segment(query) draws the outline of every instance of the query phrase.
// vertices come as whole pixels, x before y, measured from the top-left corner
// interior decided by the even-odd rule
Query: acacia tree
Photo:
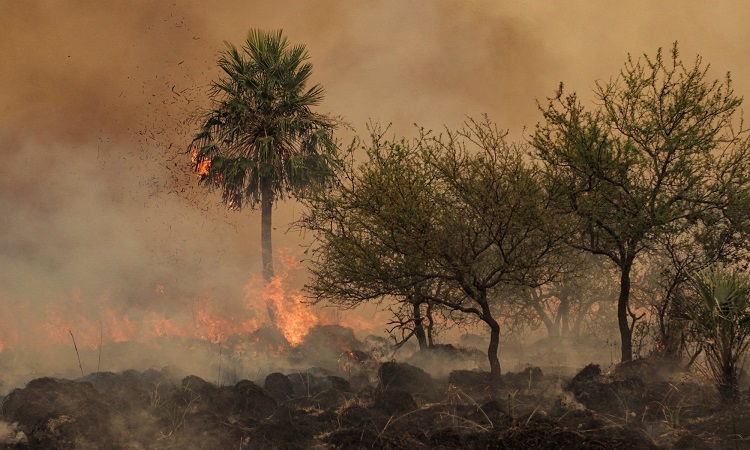
[[[307,87],[313,66],[307,62],[309,56],[303,45],[291,46],[281,30],[270,32],[252,29],[240,50],[229,42],[217,63],[223,74],[212,86],[209,94],[213,107],[203,115],[201,128],[192,141],[194,168],[201,173],[203,183],[210,188],[221,188],[223,202],[231,208],[240,209],[247,204],[252,210],[261,205],[261,239],[263,280],[268,283],[274,276],[272,241],[272,211],[274,202],[287,196],[297,196],[304,190],[324,182],[329,172],[329,164],[336,149],[332,134],[336,124],[331,117],[313,112],[312,108],[320,104],[324,96],[324,89],[318,84]],[[268,311],[271,321],[275,326],[275,312],[269,303]]]
[[[391,141],[383,139],[380,129],[374,129],[370,145],[353,144],[343,162],[338,168],[330,190],[319,190],[305,201],[310,211],[298,222],[302,229],[314,231],[312,278],[306,288],[312,297],[346,307],[353,307],[368,301],[405,301],[417,294],[432,305],[483,321],[491,331],[488,352],[493,387],[500,384],[501,369],[498,357],[500,326],[493,313],[493,304],[502,301],[504,287],[522,285],[537,286],[554,279],[563,268],[558,224],[548,220],[546,191],[538,181],[536,169],[525,162],[521,149],[506,142],[505,135],[486,119],[481,122],[472,121],[462,130],[435,137],[423,132],[413,141]],[[353,153],[361,145],[368,159],[360,165],[353,164]]]
[[[632,330],[630,305],[631,271],[637,257],[652,250],[661,236],[689,231],[701,219],[724,207],[733,195],[747,191],[747,134],[737,116],[742,99],[734,95],[729,74],[724,81],[711,81],[699,56],[692,67],[680,61],[676,42],[669,57],[665,59],[660,48],[653,59],[646,55],[636,62],[630,58],[617,78],[609,82],[596,84],[596,108],[592,111],[585,110],[575,94],[564,96],[562,86],[542,112],[545,120],[536,127],[532,142],[552,182],[558,186],[560,212],[578,221],[580,233],[571,243],[575,248],[608,257],[620,271],[620,286],[617,308],[623,362],[632,360]]]

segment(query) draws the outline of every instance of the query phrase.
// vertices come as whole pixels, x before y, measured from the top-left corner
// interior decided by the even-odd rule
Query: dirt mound
[[[378,392],[375,397],[374,408],[381,410],[390,415],[407,413],[408,412],[417,409],[417,404],[412,395],[407,392],[393,389]]]
[[[642,379],[635,377],[622,378],[613,374],[602,375],[598,366],[589,365],[576,375],[566,388],[574,394],[576,400],[590,409],[620,417],[627,416],[639,417],[643,414],[650,403],[658,399],[646,389],[646,384]]]
[[[304,363],[320,365],[326,367],[337,367],[338,361],[342,354],[349,351],[358,350],[362,350],[362,343],[355,337],[353,329],[337,325],[319,325],[310,329],[303,342],[291,350],[289,360],[296,365],[304,365]]]
[[[563,449],[578,450],[643,449],[657,449],[649,441],[641,437],[629,436],[625,438],[600,435],[594,435],[563,427],[553,421],[539,421],[503,430],[490,430],[485,432],[463,433],[453,428],[439,430],[430,437],[430,448],[437,449],[487,449],[510,450],[554,450]]]
[[[503,381],[512,387],[521,389],[522,388],[530,389],[531,386],[537,385],[543,381],[544,375],[542,369],[538,367],[528,367],[520,372],[508,372],[503,377]]]
[[[12,391],[3,402],[2,409],[4,420],[18,424],[21,431],[27,436],[29,445],[34,448],[59,448],[63,449],[99,445],[111,448],[119,443],[106,426],[101,425],[111,423],[113,412],[105,398],[101,396],[91,383],[47,378],[41,378],[29,382],[25,388]]]
[[[248,342],[253,342],[255,347],[269,349],[276,352],[287,350],[290,346],[289,342],[278,327],[267,325],[263,325],[249,335]]]
[[[490,377],[488,372],[473,370],[455,370],[449,373],[448,380],[449,385],[454,386],[460,390],[468,393],[473,396],[485,396],[489,394],[490,381]]]
[[[473,348],[465,348],[448,344],[441,344],[425,349],[419,350],[406,360],[407,363],[421,368],[431,373],[438,378],[444,378],[453,370],[488,370],[486,353]]]
[[[297,372],[286,375],[292,386],[293,393],[290,398],[295,406],[300,407],[314,407],[323,409],[336,407],[345,398],[346,394],[351,392],[351,387],[348,381],[340,377],[332,375],[322,376],[316,376],[308,372]]]
[[[292,397],[294,393],[293,386],[288,376],[278,372],[274,372],[266,376],[263,388],[273,397],[281,401],[286,400]]]
[[[744,401],[729,408],[708,402],[705,388],[689,380],[645,380],[619,371],[603,374],[598,366],[588,365],[566,384],[556,374],[546,375],[534,368],[505,375],[505,383],[491,400],[485,392],[470,387],[486,382],[487,373],[455,370],[446,381],[436,381],[422,369],[407,364],[391,362],[378,366],[379,385],[354,388],[348,380],[322,368],[289,374],[275,373],[265,378],[266,389],[247,379],[233,385],[219,386],[194,375],[178,379],[168,371],[97,373],[76,381],[43,378],[31,381],[24,389],[16,389],[4,399],[0,421],[0,449],[52,448],[96,448],[119,449],[158,448],[212,449],[216,448],[299,449],[314,448],[351,449],[543,449],[547,448],[624,449],[680,448],[744,448],[749,444],[750,404]]]
[[[566,388],[566,389],[575,393],[577,389],[580,389],[580,387],[585,385],[586,382],[599,376],[602,374],[601,367],[597,364],[589,364],[582,369],[575,375]]]
[[[254,424],[267,419],[275,413],[278,407],[275,399],[253,382],[243,380],[232,386],[218,387],[198,377],[190,376],[177,383],[158,371],[127,371],[119,374],[107,373],[91,374],[85,378],[93,381],[76,381],[41,378],[29,382],[25,388],[15,390],[6,397],[2,410],[4,422],[17,424],[17,432],[24,433],[29,448],[152,448],[157,443],[173,445],[178,448],[229,448],[249,433],[244,428],[230,425],[235,423]]]
[[[378,377],[379,381],[378,388],[382,391],[402,391],[413,395],[417,395],[432,399],[440,396],[437,393],[437,387],[431,376],[426,372],[420,368],[405,363],[387,362],[380,365],[378,371]]]

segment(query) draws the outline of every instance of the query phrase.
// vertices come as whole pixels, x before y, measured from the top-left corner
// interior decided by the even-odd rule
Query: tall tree
[[[213,107],[203,115],[201,128],[192,141],[194,169],[201,174],[203,184],[209,187],[221,189],[223,202],[231,208],[240,209],[247,204],[253,210],[259,205],[261,210],[261,239],[263,280],[268,283],[274,276],[272,241],[272,211],[274,202],[287,196],[296,196],[306,189],[323,183],[330,172],[329,165],[336,149],[332,134],[336,123],[331,117],[314,112],[312,108],[320,104],[324,97],[324,89],[318,84],[308,87],[312,69],[304,45],[291,46],[281,30],[270,32],[254,29],[249,31],[241,50],[228,42],[217,63],[223,74],[218,81],[213,82],[209,94]],[[276,322],[274,309],[269,302],[268,311],[272,324]]]
[[[451,311],[454,318],[480,320],[490,329],[490,340],[487,352],[493,386],[499,386],[501,371],[498,353],[501,327],[491,306],[503,300],[503,289],[509,286],[537,286],[556,278],[566,256],[560,254],[560,223],[551,223],[546,208],[548,204],[545,189],[538,181],[536,169],[525,161],[523,150],[505,141],[505,134],[487,120],[469,123],[465,129],[436,137],[424,134],[414,141],[386,141],[376,129],[371,144],[364,146],[368,159],[357,166],[351,157],[339,167],[332,189],[318,192],[308,200],[309,211],[299,224],[315,233],[317,241],[313,248],[313,277],[307,288],[313,297],[345,306],[355,306],[361,302],[390,300],[407,301],[415,295],[435,306]]]
[[[617,308],[623,362],[632,360],[632,330],[629,306],[632,268],[637,257],[652,250],[660,236],[685,232],[707,217],[723,209],[732,198],[747,191],[747,133],[737,115],[742,99],[734,95],[729,73],[723,81],[710,81],[707,67],[698,56],[692,66],[687,66],[680,60],[676,42],[669,56],[665,58],[660,49],[653,59],[646,55],[636,62],[629,58],[617,79],[596,84],[596,110],[586,112],[575,94],[563,96],[562,86],[543,112],[545,121],[537,125],[533,140],[539,158],[545,163],[548,175],[559,188],[559,204],[562,212],[577,219],[581,233],[571,244],[580,249],[608,257],[620,271],[620,289]]]

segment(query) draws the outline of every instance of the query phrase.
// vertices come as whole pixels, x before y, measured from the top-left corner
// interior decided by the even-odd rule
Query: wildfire
[[[26,299],[6,299],[0,291],[0,318],[7,320],[0,329],[0,351],[27,346],[33,348],[53,344],[70,345],[71,331],[79,348],[98,349],[110,343],[133,342],[148,344],[162,338],[174,338],[217,344],[237,352],[243,352],[246,344],[253,344],[253,334],[268,324],[267,305],[272,305],[276,315],[276,325],[291,347],[300,344],[310,329],[321,322],[315,312],[305,303],[300,291],[288,287],[295,284],[296,257],[287,255],[282,250],[279,260],[279,275],[268,284],[256,276],[244,285],[245,296],[234,299],[228,297],[214,298],[211,286],[191,299],[180,299],[183,308],[159,309],[164,302],[154,302],[155,308],[126,307],[116,292],[107,291],[98,296],[85,295],[77,290],[62,294],[43,303],[30,302]],[[143,293],[165,301],[170,289],[162,283]]]

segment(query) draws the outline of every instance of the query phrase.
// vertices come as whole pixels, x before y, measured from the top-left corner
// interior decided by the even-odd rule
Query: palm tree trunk
[[[272,210],[274,198],[272,186],[270,178],[266,177],[261,180],[261,248],[263,281],[267,284],[271,282],[274,277],[273,255],[272,242]],[[277,328],[277,311],[271,299],[266,299],[266,305],[271,325]]]

